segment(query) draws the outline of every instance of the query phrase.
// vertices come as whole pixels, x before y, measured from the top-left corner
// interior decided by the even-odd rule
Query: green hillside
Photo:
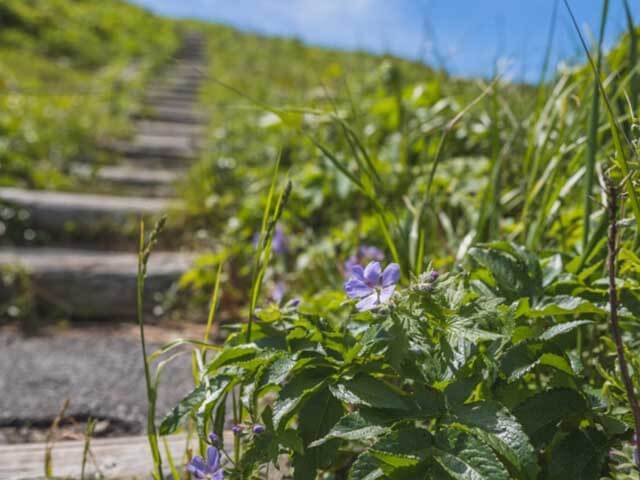
[[[95,144],[101,138],[127,132],[127,114],[134,108],[139,89],[152,70],[166,60],[178,45],[178,33],[174,22],[158,18],[121,0],[87,1],[61,0],[5,0],[0,5],[0,184],[52,187],[68,186],[74,182],[67,174],[70,161],[83,157],[96,158]]]
[[[150,150],[145,176],[174,160],[189,169],[173,193],[182,202],[169,212],[168,233],[153,229],[139,255],[136,301],[142,339],[145,262],[157,240],[199,256],[169,296],[209,319],[203,341],[177,340],[156,354],[192,345],[194,388],[157,428],[163,436],[188,425],[212,455],[192,462],[192,471],[201,477],[262,478],[283,453],[298,479],[554,479],[569,478],[630,480],[638,477],[633,464],[640,464],[640,410],[635,399],[640,383],[640,162],[638,44],[634,25],[610,52],[589,51],[591,63],[558,71],[537,85],[517,85],[504,78],[465,80],[401,58],[310,47],[294,39],[265,37],[214,24],[163,19],[116,0],[4,0],[0,14],[0,184],[64,190],[87,190],[71,168],[75,161],[104,162],[104,139],[134,135],[129,115],[141,108],[145,82],[163,79],[163,65],[179,47],[184,32],[198,30],[198,61],[173,90],[155,90],[173,119],[156,110],[156,137],[189,137],[197,126],[198,157]],[[148,426],[157,479],[163,477],[152,407]],[[153,382],[145,363],[148,399],[155,403],[160,373]],[[222,331],[223,345],[208,345],[213,324]],[[218,449],[227,447],[229,462],[220,466]],[[204,64],[201,38],[206,38],[207,68],[194,74]],[[235,441],[220,444],[231,424]],[[206,117],[191,110],[195,96]],[[122,245],[136,245],[128,231]]]

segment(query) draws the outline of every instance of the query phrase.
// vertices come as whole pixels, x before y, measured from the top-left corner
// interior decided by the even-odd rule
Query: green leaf
[[[491,272],[500,293],[511,299],[522,297],[531,297],[537,295],[542,290],[542,273],[539,263],[535,257],[520,247],[504,242],[496,242],[485,246],[478,246],[470,249],[469,254],[474,260]]]
[[[539,471],[536,453],[521,425],[516,418],[509,413],[506,409],[496,402],[490,401],[474,403],[454,406],[452,410],[453,417],[452,422],[458,425],[465,430],[493,448],[499,456],[509,463],[512,469],[518,473],[518,478],[535,479]]]
[[[200,405],[196,413],[196,425],[198,433],[201,438],[205,438],[208,434],[208,423],[212,416],[214,408],[220,413],[224,414],[224,409],[219,410],[218,407],[222,402],[226,401],[227,395],[233,386],[238,382],[238,378],[223,374],[221,374],[208,379],[208,383],[207,394],[204,400]],[[216,424],[219,425],[220,419],[216,418]]]
[[[557,430],[558,424],[563,419],[573,416],[581,417],[587,409],[587,404],[584,398],[577,392],[571,389],[553,389],[535,395],[518,405],[514,410],[514,414],[518,419],[527,434],[536,446],[550,441]]]
[[[556,324],[538,336],[538,340],[543,341],[547,341],[569,332],[581,326],[582,326],[594,323],[589,320],[576,320],[578,321],[573,321]]]
[[[303,370],[299,374],[294,376],[289,382],[285,384],[280,393],[279,397],[274,406],[274,425],[276,429],[280,429],[285,426],[290,419],[301,408],[305,401],[315,393],[323,389],[326,382],[326,375],[319,369]]]
[[[206,389],[204,384],[201,384],[187,395],[172,409],[170,413],[165,416],[160,425],[159,430],[160,435],[167,435],[176,431],[184,417],[194,410],[199,405],[206,399]]]
[[[355,405],[363,405],[378,408],[387,409],[406,410],[410,407],[406,396],[402,394],[400,390],[383,381],[366,374],[359,374],[351,380],[346,381],[330,387],[331,391],[338,400]]]
[[[446,472],[453,478],[457,480],[509,480],[509,473],[491,448],[473,436],[454,429],[449,429],[440,433],[436,439],[436,445],[433,450],[434,458]]]
[[[286,379],[296,365],[297,363],[295,359],[289,356],[285,356],[276,360],[265,369],[260,378],[258,383],[259,387],[255,389],[258,390],[270,385],[281,385]]]
[[[368,452],[364,452],[358,456],[352,466],[349,472],[348,480],[377,480],[384,477],[384,472],[379,468],[378,463],[372,455]]]
[[[377,442],[368,452],[379,462],[379,464],[387,476],[395,470],[419,465],[427,456],[427,452],[433,443],[431,434],[425,429],[410,426],[399,429],[390,433]]]
[[[547,479],[552,480],[597,480],[601,478],[605,457],[608,451],[606,439],[603,434],[592,428],[586,431],[574,430],[554,446],[550,453],[551,458]]]
[[[570,332],[582,326],[593,322],[580,320],[555,325],[536,337],[526,339],[521,341],[507,351],[501,361],[501,368],[511,382],[521,378],[536,367],[541,365],[553,368],[574,377],[576,373],[571,363],[557,346],[553,342],[557,337]]]
[[[335,461],[338,450],[339,444],[336,440],[325,442],[321,445],[312,445],[315,441],[325,436],[333,425],[337,423],[344,413],[341,403],[333,397],[327,388],[323,389],[313,394],[300,410],[297,429],[306,447],[301,455],[294,455],[294,464],[299,465],[303,463],[305,472],[314,472],[313,476],[302,477],[297,474],[295,478],[315,478],[315,470],[329,468]]]
[[[208,365],[207,370],[208,374],[214,372],[221,367],[224,366],[252,359],[258,351],[258,348],[252,344],[247,345],[241,345],[224,348],[216,358]]]
[[[377,437],[390,432],[388,425],[392,424],[394,419],[380,412],[364,408],[359,411],[351,413],[341,418],[325,436],[311,444],[310,447],[321,445],[327,441],[333,439],[339,439],[349,441],[359,441],[361,442],[373,440]]]
[[[543,353],[537,362],[537,364],[554,368],[567,374],[574,377],[575,373],[569,361],[564,357],[560,355],[552,353]]]
[[[592,313],[599,314],[607,313],[601,308],[582,298],[568,295],[556,295],[558,296],[545,297],[531,307],[528,299],[522,299],[516,312],[516,317],[525,316],[530,318],[534,318],[550,316],[573,315]]]

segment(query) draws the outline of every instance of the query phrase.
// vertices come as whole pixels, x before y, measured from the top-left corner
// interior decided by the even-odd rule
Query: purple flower
[[[435,282],[439,277],[439,272],[435,270],[431,270],[429,273],[429,279],[431,282]]]
[[[272,251],[276,254],[285,254],[288,250],[289,242],[288,237],[285,235],[284,231],[280,225],[276,225],[274,232],[273,232],[271,245]],[[253,245],[256,249],[260,247],[260,233],[255,233],[253,237]]]
[[[358,265],[352,268],[351,276],[344,286],[347,295],[351,298],[357,298],[361,300],[355,306],[360,311],[365,311],[370,310],[381,304],[387,303],[394,291],[400,277],[400,270],[398,264],[392,263],[387,266],[383,273],[379,262],[375,261],[368,264],[365,269]]]
[[[358,249],[356,254],[349,257],[344,264],[344,271],[346,276],[350,276],[353,275],[353,267],[358,266],[363,262],[368,261],[382,261],[384,258],[384,254],[382,250],[374,246],[366,245],[361,245]]]
[[[231,429],[234,435],[238,435],[242,433],[243,432],[243,428],[242,425],[236,424],[234,424]]]
[[[260,434],[264,432],[265,431],[265,427],[263,425],[259,424],[254,424],[252,428],[253,433],[256,434]]]
[[[217,434],[212,432],[212,433],[209,434],[208,439],[209,437],[209,441],[212,445],[216,445],[218,443],[219,439]]]
[[[277,225],[273,234],[272,241],[272,249],[274,253],[279,254],[283,254],[287,252],[289,243],[288,238],[285,234],[281,226]]]
[[[297,297],[290,300],[288,305],[292,308],[294,308],[298,307],[301,301],[300,298]]]
[[[220,451],[215,447],[211,446],[207,448],[206,460],[199,456],[194,456],[186,468],[197,480],[224,480],[224,473],[220,464]]]
[[[277,304],[281,303],[285,295],[286,291],[286,285],[282,282],[276,282],[271,290],[271,297],[273,301]]]
[[[346,261],[344,265],[344,269],[345,273],[348,277],[352,275],[352,269],[357,266],[359,266],[359,260],[357,256],[355,255],[351,255]]]
[[[384,258],[384,254],[382,250],[374,246],[366,245],[362,245],[359,249],[359,256],[364,259],[382,261]]]

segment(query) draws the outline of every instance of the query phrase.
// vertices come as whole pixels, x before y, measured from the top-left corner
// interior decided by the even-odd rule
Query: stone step
[[[168,137],[143,135],[145,136],[137,136],[131,141],[113,141],[104,146],[108,149],[128,158],[145,158],[150,157],[181,161],[188,161],[197,158],[197,153],[191,141],[188,137]]]
[[[148,197],[168,197],[174,194],[174,185],[182,176],[179,170],[173,170],[157,168],[145,168],[129,164],[122,164],[111,166],[105,166],[94,169],[86,165],[78,165],[73,168],[73,173],[88,180],[92,180],[98,190],[107,192],[134,193]]]
[[[184,95],[189,95],[197,98],[199,94],[199,87],[187,86],[177,85],[179,86],[161,85],[149,85],[149,91],[162,93]]]
[[[147,98],[143,103],[143,109],[166,108],[171,108],[187,110],[193,110],[197,108],[198,104],[197,99],[194,98],[190,99],[173,98],[167,96],[163,97],[159,97]]]
[[[151,109],[151,108],[146,111],[142,111],[137,114],[135,118],[149,119],[159,121],[179,123],[201,125],[205,123],[205,118],[203,114],[186,109],[173,108],[169,107],[158,107]]]
[[[106,318],[123,320],[134,317],[136,313],[136,297],[137,255],[132,253],[104,252],[85,250],[46,248],[0,248],[0,268],[5,267],[20,268],[28,275],[38,305],[50,305],[72,317],[81,318]],[[145,285],[145,311],[152,311],[159,302],[160,298],[191,266],[195,258],[194,254],[175,252],[154,252],[150,257]]]
[[[173,78],[163,78],[161,82],[149,84],[149,88],[163,88],[161,87],[170,88],[189,89],[198,90],[201,86],[202,82],[201,79],[174,78]]]
[[[177,94],[159,90],[149,90],[145,96],[145,103],[153,104],[155,102],[174,102],[176,103],[181,102],[185,104],[196,104],[198,100],[198,96],[196,95]]]
[[[27,212],[29,216],[25,221],[28,226],[36,230],[42,230],[52,234],[56,232],[80,232],[84,234],[106,231],[117,232],[129,224],[134,228],[140,216],[152,217],[160,214],[168,209],[174,201],[170,199],[123,196],[103,195],[20,189],[16,188],[0,188],[0,202],[11,205]]]
[[[151,119],[138,119],[134,124],[135,131],[143,135],[165,136],[169,137],[173,136],[182,137],[184,136],[195,137],[201,136],[204,132],[204,126],[196,124],[187,124],[179,122],[163,121]]]
[[[199,97],[199,93],[198,89],[194,89],[188,92],[182,91],[174,91],[167,87],[160,87],[154,86],[146,89],[145,94],[145,101],[150,102],[157,100],[165,100],[178,101],[191,102],[195,104],[198,103]]]

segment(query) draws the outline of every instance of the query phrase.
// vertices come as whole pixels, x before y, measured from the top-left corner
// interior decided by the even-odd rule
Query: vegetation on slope
[[[185,417],[194,420],[203,441],[210,428],[221,434],[227,397],[235,398],[233,416],[241,436],[232,448],[237,462],[227,468],[233,479],[266,471],[280,453],[291,455],[297,478],[381,478],[634,478],[632,439],[634,423],[626,380],[638,387],[640,293],[637,230],[637,82],[635,53],[628,36],[602,62],[597,76],[590,65],[557,73],[552,80],[533,86],[516,86],[504,81],[463,81],[397,59],[324,52],[287,40],[248,36],[217,26],[208,27],[213,61],[208,98],[213,115],[209,149],[183,188],[191,208],[189,220],[211,236],[215,251],[184,281],[198,287],[214,285],[216,266],[224,265],[222,308],[228,308],[234,295],[247,302],[246,323],[234,324],[223,351],[200,366],[195,378],[200,384],[164,422],[161,431],[172,432]],[[355,264],[379,259],[397,264],[401,280],[390,298],[380,292],[395,285],[377,277],[368,287],[375,308],[364,308]],[[607,259],[607,218],[604,201],[607,180],[623,190],[619,237],[609,241],[611,255],[620,254],[616,270]],[[618,277],[622,338],[609,338],[610,278]],[[621,374],[621,353],[632,367],[630,377]],[[267,434],[255,434],[250,425],[263,426]],[[276,197],[271,175],[283,190]],[[429,270],[447,271],[445,278]]]
[[[127,133],[127,117],[139,95],[139,88],[154,68],[175,50],[179,40],[174,22],[162,19],[120,0],[81,1],[65,0],[5,0],[0,5],[0,184],[53,188],[71,185],[70,166],[74,160],[95,161],[99,155],[96,145],[101,138]]]

